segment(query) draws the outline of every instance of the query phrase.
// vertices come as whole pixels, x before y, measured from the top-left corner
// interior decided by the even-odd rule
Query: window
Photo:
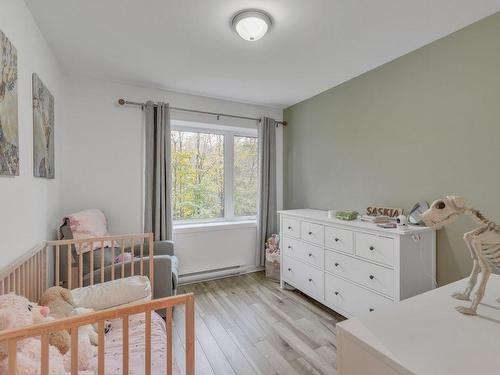
[[[197,126],[179,121],[174,123],[171,134],[171,158],[173,218],[178,223],[235,220],[246,220],[255,218],[257,210],[258,157],[256,130],[232,128],[227,130],[219,126],[201,125]]]

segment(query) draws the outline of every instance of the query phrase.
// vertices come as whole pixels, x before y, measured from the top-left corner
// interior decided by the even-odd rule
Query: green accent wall
[[[285,110],[284,117],[289,124],[284,133],[284,208],[354,209],[363,211],[370,204],[409,208],[419,200],[431,201],[445,195],[455,194],[465,196],[470,205],[482,211],[484,215],[500,223],[500,12],[468,27],[300,103]],[[469,275],[472,264],[469,253],[462,239],[463,233],[475,227],[469,218],[462,218],[437,234],[437,279],[439,286]]]

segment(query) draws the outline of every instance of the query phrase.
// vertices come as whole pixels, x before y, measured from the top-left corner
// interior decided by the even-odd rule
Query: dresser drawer
[[[323,268],[324,264],[324,252],[323,248],[291,238],[284,237],[282,246],[284,255],[293,257],[303,261],[320,268]]]
[[[283,220],[283,234],[289,236],[297,238],[300,238],[300,221],[289,217],[284,217]]]
[[[310,244],[306,243],[302,243],[302,249],[300,258],[309,263],[322,269],[323,269],[324,265],[324,252],[323,248]]]
[[[284,255],[289,256],[295,257],[299,257],[299,255],[301,251],[301,247],[302,243],[300,240],[288,237],[284,237],[282,241],[282,243],[281,247]]]
[[[289,257],[285,256],[283,258],[283,263],[282,276],[284,280],[303,292],[320,300],[324,298],[324,272],[304,263]]]
[[[356,255],[374,261],[393,266],[394,264],[394,240],[390,238],[362,233],[356,233]]]
[[[338,307],[350,314],[356,316],[362,315],[376,310],[382,307],[392,304],[392,300],[379,295],[362,288],[349,282],[328,274],[325,275],[325,300],[331,304]]]
[[[325,246],[333,249],[350,253],[354,253],[354,248],[353,244],[354,234],[353,232],[348,230],[340,229],[333,227],[325,226]]]
[[[329,272],[353,281],[390,296],[394,296],[394,271],[368,262],[335,252],[326,250],[325,255],[325,269]]]
[[[316,224],[303,221],[301,224],[301,238],[306,241],[322,246],[324,242],[324,229],[323,225]]]

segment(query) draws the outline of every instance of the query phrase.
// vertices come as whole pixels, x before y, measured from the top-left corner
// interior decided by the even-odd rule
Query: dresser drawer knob
[[[372,280],[375,278],[374,275],[371,275],[368,277]]]
[[[339,238],[335,238],[334,241],[337,242],[339,241]]]
[[[288,226],[288,230],[292,230],[294,229],[290,226]]]
[[[334,292],[335,295],[339,295],[339,292],[337,291]]]
[[[289,273],[292,269],[290,268],[288,268]]]
[[[290,245],[289,244],[288,249],[292,249],[292,246]]]
[[[369,311],[372,312],[374,311],[374,308],[369,308]]]
[[[337,267],[339,266],[339,263],[337,262],[333,264]]]
[[[312,282],[312,278],[309,278],[308,281],[311,282]]]
[[[372,251],[376,249],[372,246],[370,246],[369,249],[370,250]]]
[[[314,254],[310,253],[308,255],[309,257],[313,257],[311,256]]]
[[[310,232],[308,232],[309,235],[313,235],[312,234],[311,230]]]

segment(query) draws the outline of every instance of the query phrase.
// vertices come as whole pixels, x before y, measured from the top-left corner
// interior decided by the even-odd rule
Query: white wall
[[[65,94],[64,77],[55,58],[23,1],[15,0],[0,0],[0,28],[18,50],[18,105],[20,168],[20,176],[16,177],[0,176],[0,269],[8,264],[38,243],[52,237],[60,215],[60,190],[62,178],[61,157],[64,146],[62,142],[66,119],[64,115],[65,104]],[[33,177],[33,162],[32,83],[32,75],[35,71],[55,96],[55,153],[56,159],[55,180],[42,179]]]
[[[283,114],[280,110],[216,99],[110,82],[77,78],[68,80],[68,98],[71,110],[64,144],[69,150],[61,165],[65,173],[62,195],[64,211],[68,213],[90,207],[99,207],[106,213],[112,234],[142,231],[142,217],[143,113],[138,107],[119,107],[116,100],[122,96],[128,100],[142,102],[148,100],[169,102],[173,106],[253,117],[269,116],[281,121]],[[228,246],[234,246],[235,257],[251,265],[255,265],[255,225],[237,231],[228,229],[223,232],[191,232],[175,233],[176,253],[181,260],[181,273],[204,271],[208,266],[217,268],[226,266]],[[172,112],[173,119],[255,127],[256,122],[223,118],[219,121],[210,116]],[[279,129],[279,155],[282,154],[282,133]],[[280,159],[278,177],[282,175]],[[212,260],[207,264],[207,254]]]

